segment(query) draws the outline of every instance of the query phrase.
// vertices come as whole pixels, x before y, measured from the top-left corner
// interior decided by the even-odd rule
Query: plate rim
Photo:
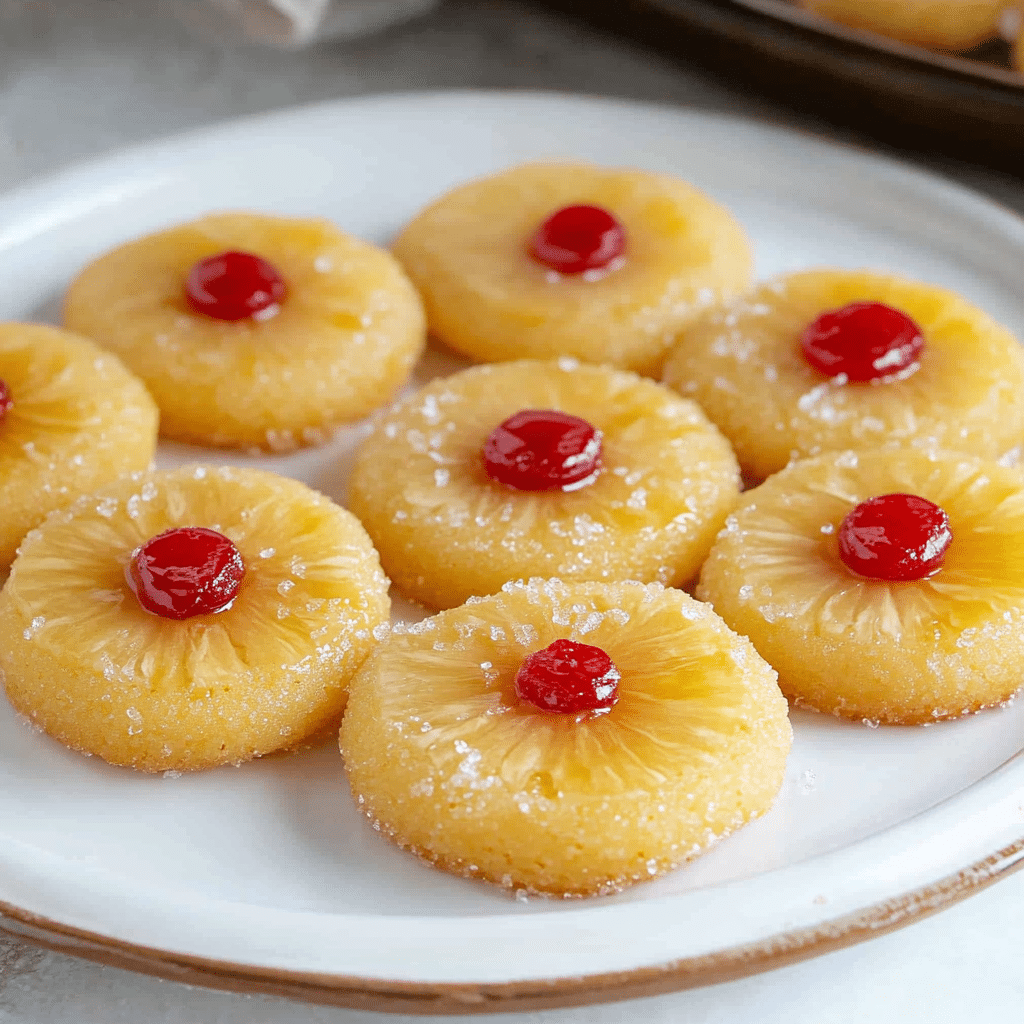
[[[406,982],[258,967],[173,952],[122,941],[88,930],[69,926],[0,901],[0,931],[49,950],[162,979],[224,991],[272,996],[355,1010],[422,1015],[477,1015],[568,1008],[648,997],[725,983],[798,963],[897,931],[955,905],[1024,868],[1024,836],[945,878],[816,925],[780,932],[758,941],[707,954],[624,971],[500,983]]]
[[[206,986],[281,995],[340,1006],[419,1013],[473,1013],[536,1009],[634,997],[717,983],[792,963],[893,930],[954,903],[1024,865],[1024,836],[1016,834],[993,852],[898,895],[807,926],[776,932],[765,938],[705,954],[611,972],[503,982],[411,982],[258,966],[153,948],[61,922],[0,900],[0,928],[45,946],[134,970]],[[767,124],[757,118],[677,105],[532,90],[438,90],[389,93],[315,103],[232,119],[73,162],[0,194],[0,213],[22,205],[67,208],[59,193],[66,181],[83,181],[113,170],[116,179],[124,180],[134,165],[197,146],[202,147],[258,128],[262,131],[311,116],[328,116],[370,106],[475,102],[507,105],[510,96],[528,103],[600,107],[737,126],[764,136],[809,144],[823,153],[832,149],[848,154],[893,181],[928,190],[929,197],[959,203],[970,214],[986,220],[997,217],[1004,229],[1009,215],[1024,247],[1024,218],[1015,210],[943,176],[875,152],[866,147],[832,140],[808,131]],[[927,814],[961,798],[983,782],[984,778],[923,813]],[[0,230],[0,251],[19,242],[18,232]],[[45,232],[47,218],[34,217],[26,222]],[[893,825],[879,836],[909,823],[917,814]],[[840,850],[872,840],[870,835]],[[38,233],[21,231],[21,241]],[[57,221],[75,216],[65,212]]]

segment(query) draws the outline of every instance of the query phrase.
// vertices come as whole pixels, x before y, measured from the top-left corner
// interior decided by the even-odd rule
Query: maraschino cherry
[[[858,505],[843,519],[838,532],[839,554],[845,565],[854,572],[866,578],[895,582],[920,580],[935,574],[942,566],[952,539],[952,532],[947,514],[941,507],[926,499],[912,494],[895,493],[872,498]]]
[[[0,422],[2,422],[6,415],[13,406],[13,399],[8,385],[0,378]]]
[[[916,322],[900,310],[878,302],[856,302],[822,314],[805,329],[801,341],[803,353],[808,363],[830,378],[842,374],[850,381],[870,381],[897,374],[911,366],[917,359],[924,345],[923,334]]]
[[[588,422],[578,417],[553,410],[528,410],[520,411],[507,419],[492,431],[484,445],[482,454],[486,473],[491,479],[523,491],[573,490],[592,482],[601,464],[602,448],[601,433]]]
[[[601,648],[565,639],[558,639],[547,647],[528,656],[521,665],[515,679],[515,689],[518,697],[545,711],[570,714],[587,712],[605,713],[618,702],[620,674],[607,653]]]
[[[259,256],[246,252],[226,251],[197,262],[190,270],[185,285],[186,298],[192,309],[201,314],[224,321],[236,321],[253,317],[277,305],[284,299],[287,290],[284,280],[274,266]]]
[[[245,573],[242,556],[232,541],[215,530],[197,527],[182,527],[167,531],[151,539],[133,553],[126,574],[129,585],[144,609],[165,618],[179,620],[226,610],[235,599]]]
[[[603,270],[624,254],[626,241],[624,227],[611,213],[600,207],[589,205],[572,205],[560,209],[547,218],[532,237],[529,248],[532,257],[551,269],[566,275],[579,274],[589,270]]]

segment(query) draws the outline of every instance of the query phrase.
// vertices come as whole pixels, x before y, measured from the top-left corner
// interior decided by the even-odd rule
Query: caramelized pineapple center
[[[893,493],[869,499],[859,504],[844,517],[838,532],[838,547],[840,558],[847,567],[862,577],[893,582],[915,581],[933,576],[942,566],[953,537],[948,514],[938,505],[914,494]]]
[[[923,333],[916,322],[900,310],[880,302],[854,302],[840,308],[824,312],[807,327],[800,340],[805,359],[813,367],[829,377],[844,375],[847,380],[860,382],[877,380],[907,371],[914,365],[924,345]]]
[[[531,239],[529,253],[534,259],[558,273],[572,275],[605,271],[624,254],[626,241],[624,228],[614,215],[602,207],[593,205],[572,205],[559,209],[545,220]]]
[[[602,433],[583,418],[553,410],[526,410],[519,411],[496,427],[487,438],[482,451],[485,471],[491,479],[523,491],[576,490],[593,482],[602,463]]]
[[[607,713],[618,702],[620,673],[606,652],[598,647],[566,639],[557,639],[548,646],[529,655],[520,666],[515,679],[515,692],[518,697],[545,711],[589,716]]]
[[[214,530],[197,527],[178,527],[158,535],[134,551],[125,573],[129,586],[144,609],[161,617],[178,620],[224,611],[233,603],[245,574],[245,566],[240,551],[229,538]]]
[[[271,263],[256,254],[232,250],[223,252],[200,260],[191,267],[185,283],[185,298],[195,312],[223,321],[238,321],[250,318],[264,319],[273,314],[285,297],[287,289],[284,279]]]

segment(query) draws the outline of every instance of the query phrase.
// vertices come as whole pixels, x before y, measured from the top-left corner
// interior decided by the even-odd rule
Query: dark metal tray
[[[1024,175],[1024,77],[1009,69],[1007,46],[996,41],[966,56],[936,53],[830,23],[781,0],[543,0],[548,6],[678,55],[730,80],[739,80],[763,93],[899,147],[938,151]]]

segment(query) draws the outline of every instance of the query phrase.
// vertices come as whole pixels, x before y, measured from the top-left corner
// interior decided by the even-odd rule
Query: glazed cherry
[[[257,255],[236,251],[226,251],[199,261],[190,269],[185,286],[186,298],[192,309],[207,316],[224,321],[238,321],[254,316],[281,302],[285,297],[287,289],[284,281],[274,266]]]
[[[532,238],[529,248],[530,255],[539,262],[562,274],[578,274],[590,270],[603,270],[614,260],[622,256],[625,250],[625,230],[613,215],[603,208],[589,205],[574,205],[560,209],[545,220]]]
[[[838,532],[839,553],[844,564],[858,575],[872,579],[896,582],[920,580],[932,575],[940,569],[952,539],[952,532],[947,514],[942,508],[928,500],[911,494],[895,493],[872,498],[858,505],[843,519]]]
[[[13,399],[9,388],[4,380],[0,379],[0,422],[2,422],[6,415],[13,406]]]
[[[830,377],[843,374],[851,381],[869,381],[895,374],[910,367],[917,359],[925,343],[920,327],[902,311],[878,302],[857,302],[822,314],[805,329],[801,341],[804,357],[811,366]]]
[[[545,711],[570,714],[586,712],[605,713],[617,703],[620,674],[607,653],[598,647],[559,638],[547,647],[528,656],[519,668],[515,681],[515,689],[518,697]]]
[[[165,618],[179,620],[226,610],[235,599],[245,572],[242,556],[230,539],[213,530],[197,527],[183,527],[170,530],[151,539],[134,552],[126,572],[128,583],[144,609]]]
[[[523,491],[573,490],[591,483],[601,465],[602,447],[601,433],[584,419],[553,410],[522,410],[507,419],[491,432],[484,446],[482,454],[486,473],[492,479]]]

